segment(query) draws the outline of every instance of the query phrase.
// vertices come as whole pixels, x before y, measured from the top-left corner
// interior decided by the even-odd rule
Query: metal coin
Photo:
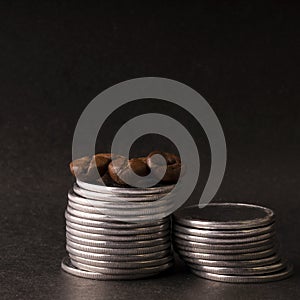
[[[80,269],[87,271],[101,273],[111,275],[123,275],[128,274],[126,275],[143,274],[151,274],[161,272],[166,270],[173,266],[173,261],[168,262],[162,265],[157,266],[140,268],[132,269],[123,269],[100,267],[90,265],[81,263],[74,260],[71,260],[72,265]]]
[[[119,194],[123,194],[127,195],[130,194],[137,195],[141,194],[143,195],[148,194],[163,193],[167,193],[171,191],[175,186],[176,185],[167,185],[159,187],[143,188],[127,188],[111,187],[100,185],[92,184],[81,181],[77,179],[76,181],[78,186],[85,190],[93,191],[99,193]]]
[[[129,255],[133,254],[135,255],[151,253],[164,250],[169,248],[170,249],[171,244],[167,243],[155,246],[150,247],[134,248],[104,248],[92,246],[87,246],[76,243],[68,239],[67,238],[66,243],[67,245],[75,249],[90,253],[108,254],[115,255]]]
[[[162,218],[166,217],[166,213],[161,213],[145,215],[146,214],[137,215],[133,215],[135,216],[124,214],[126,215],[122,215],[116,211],[116,214],[106,214],[108,215],[97,213],[99,214],[94,214],[83,212],[76,210],[73,209],[69,206],[68,205],[67,210],[68,213],[81,218],[94,220],[99,221],[114,221],[114,220],[130,222],[149,221],[149,219],[153,220],[154,221],[158,219],[162,219]]]
[[[216,230],[212,230],[198,229],[187,227],[182,226],[177,224],[173,224],[173,228],[178,232],[202,237],[215,238],[215,237],[220,238],[242,238],[260,235],[262,234],[269,233],[274,231],[275,227],[274,223],[268,226],[260,227],[254,229],[234,230],[222,230],[224,231]]]
[[[168,223],[166,224],[150,227],[132,229],[113,229],[97,227],[87,226],[77,224],[66,220],[66,224],[67,226],[77,230],[86,232],[91,233],[105,234],[112,235],[134,235],[145,234],[154,233],[156,232],[168,230],[170,227]]]
[[[73,189],[76,194],[81,196],[85,198],[103,201],[109,201],[128,202],[126,201],[138,202],[142,201],[143,202],[149,202],[156,201],[168,195],[168,193],[164,193],[144,194],[128,194],[122,193],[124,194],[103,193],[95,192],[80,188],[78,185],[74,184]]]
[[[151,267],[161,265],[169,262],[173,260],[173,256],[168,256],[152,260],[138,261],[133,261],[129,262],[125,261],[124,262],[104,261],[88,259],[77,256],[70,254],[69,255],[73,262],[73,260],[89,265],[100,267],[114,268],[123,269],[129,269],[138,268]]]
[[[141,261],[150,260],[162,258],[170,255],[171,253],[170,249],[155,252],[151,253],[143,254],[120,255],[105,254],[95,253],[91,253],[75,249],[67,245],[66,244],[66,249],[69,253],[83,258],[95,260],[106,261],[122,262]]]
[[[142,235],[120,236],[118,236],[99,234],[89,233],[76,230],[68,226],[66,226],[66,231],[71,234],[78,237],[99,241],[118,241],[116,242],[124,241],[131,242],[129,241],[134,241],[151,240],[168,236],[170,235],[170,231],[169,230],[161,231],[155,233],[151,233]]]
[[[190,241],[213,244],[234,244],[239,243],[237,244],[252,242],[268,239],[274,236],[275,232],[272,232],[264,234],[251,237],[243,238],[234,238],[236,239],[228,238],[229,239],[224,238],[220,239],[216,238],[212,238],[202,237],[191,235],[184,234],[180,233],[175,230],[174,229],[173,234],[175,237]]]
[[[81,238],[70,234],[67,231],[66,235],[67,239],[82,245],[99,247],[106,248],[135,248],[150,247],[163,244],[170,242],[170,238],[167,236],[163,238],[153,239],[154,240],[134,241],[125,242],[105,241],[99,241],[88,239]]]
[[[179,245],[177,244],[173,245],[175,250],[182,251],[180,250],[199,253],[215,254],[219,255],[226,254],[238,254],[249,253],[258,252],[270,249],[275,247],[277,245],[275,244],[271,244],[257,247],[253,248],[237,249],[232,249],[220,250],[203,248],[186,246]]]
[[[267,274],[276,272],[286,268],[286,263],[282,262],[277,262],[277,263],[265,266],[257,267],[240,268],[218,267],[205,266],[201,265],[193,264],[188,263],[188,266],[196,270],[210,273],[226,275],[252,275]]]
[[[129,205],[130,204],[123,205],[123,207],[116,207],[108,208],[91,206],[94,204],[88,202],[90,201],[89,200],[85,200],[87,204],[82,205],[69,200],[68,204],[71,208],[84,212],[93,214],[118,215],[124,216],[125,215],[133,216],[136,215],[142,215],[157,214],[162,213],[166,211],[168,211],[174,206],[174,202],[171,203],[166,205],[162,205],[155,207],[148,206],[146,207],[145,205],[141,204],[139,208],[134,208]]]
[[[125,229],[145,227],[158,226],[163,224],[170,223],[170,217],[167,217],[163,219],[158,220],[154,220],[150,222],[143,222],[131,223],[109,220],[111,221],[100,221],[83,218],[71,215],[66,210],[65,215],[65,217],[67,220],[72,222],[78,224],[86,226],[99,227],[104,228]]]
[[[293,270],[292,266],[289,266],[285,269],[271,274],[257,275],[245,275],[241,276],[233,275],[223,275],[200,271],[193,269],[190,270],[196,275],[207,279],[224,282],[233,283],[258,283],[267,282],[285,279],[286,278],[292,275]]]
[[[232,250],[245,249],[249,249],[250,252],[252,248],[253,248],[270,245],[272,245],[276,243],[276,239],[274,237],[260,241],[252,242],[237,244],[238,243],[232,244],[218,244],[202,243],[186,240],[173,236],[172,240],[175,245],[198,248],[202,249],[221,250]]]
[[[270,249],[258,252],[249,253],[245,253],[232,255],[221,255],[213,254],[198,252],[191,252],[177,249],[180,256],[184,258],[186,257],[203,259],[220,260],[226,261],[235,260],[235,261],[240,260],[251,260],[263,258],[270,256],[276,253],[277,249],[273,248]]]
[[[246,267],[255,267],[264,266],[276,263],[280,260],[280,256],[277,254],[272,256],[264,258],[252,260],[226,261],[217,260],[209,259],[201,259],[185,257],[185,259],[184,259],[187,263],[191,263],[201,265],[207,266],[222,267],[241,267],[239,268]]]
[[[272,210],[264,207],[249,204],[233,203],[213,203],[215,204],[210,204],[200,209],[197,205],[191,206],[178,210],[173,214],[175,222],[185,226],[203,229],[246,229],[266,226],[274,222],[275,216]]]
[[[123,208],[130,209],[152,208],[156,208],[161,206],[172,205],[173,203],[172,199],[166,197],[160,200],[151,201],[151,202],[147,201],[133,202],[129,198],[126,202],[124,199],[121,201],[116,197],[112,200],[107,201],[103,200],[97,200],[76,195],[71,189],[68,194],[68,199],[77,204],[92,206],[96,208],[102,208],[125,209]]]
[[[114,275],[110,275],[94,272],[85,271],[74,267],[71,263],[69,259],[70,258],[64,258],[61,264],[61,268],[66,272],[73,275],[80,277],[91,279],[108,280],[130,280],[148,277],[153,276],[159,273],[147,274],[134,274]]]

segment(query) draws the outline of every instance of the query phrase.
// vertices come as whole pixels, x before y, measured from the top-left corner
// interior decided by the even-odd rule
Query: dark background
[[[1,230],[0,259],[1,299],[116,299],[123,298],[134,299],[173,298],[196,299],[300,299],[299,206],[299,140],[299,67],[300,33],[299,6],[291,2],[241,2],[229,1],[197,3],[149,3],[138,6],[128,2],[124,4],[75,4],[64,2],[25,2],[0,3],[0,143],[0,175],[1,181],[0,196]],[[214,109],[223,127],[228,147],[228,162],[226,174],[215,201],[230,201],[256,203],[273,208],[277,215],[278,233],[287,257],[295,266],[295,276],[284,281],[259,285],[233,285],[210,281],[192,276],[179,260],[173,270],[157,278],[128,282],[102,282],[80,279],[64,273],[60,270],[60,262],[64,254],[64,213],[67,192],[73,181],[67,168],[71,157],[71,142],[77,120],[87,104],[104,89],[125,80],[144,76],[157,76],[170,78],[184,83],[201,93]],[[204,168],[199,185],[189,202],[196,202],[209,170],[209,150],[201,128],[189,117],[183,116],[200,145]],[[141,108],[135,105],[108,123],[99,150],[108,150],[112,133],[129,118],[140,112]],[[147,140],[140,140],[132,151],[147,152],[149,147]],[[158,139],[154,147],[173,148],[164,139]]]

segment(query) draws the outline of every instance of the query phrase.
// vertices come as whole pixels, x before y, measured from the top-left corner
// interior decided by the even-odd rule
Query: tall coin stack
[[[262,207],[248,204],[226,203],[218,203],[216,204],[210,204],[201,209],[197,206],[192,206],[181,209],[173,214],[173,244],[175,249],[193,273],[201,277],[217,281],[237,283],[273,281],[283,279],[291,275],[292,271],[292,266],[283,261],[278,250],[278,244],[276,237],[274,224],[275,220],[275,216],[272,210]]]
[[[71,274],[82,277],[94,279],[107,280],[136,279],[155,275],[170,268],[173,264],[173,258],[171,250],[170,233],[170,217],[165,217],[164,209],[168,209],[167,200],[160,199],[172,189],[173,185],[141,189],[142,188],[111,187],[92,184],[77,180],[68,196],[68,205],[65,213],[66,223],[66,248],[69,256],[62,260],[62,269]]]

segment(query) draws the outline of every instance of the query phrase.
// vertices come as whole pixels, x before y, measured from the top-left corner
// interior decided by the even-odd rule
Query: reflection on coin
[[[255,228],[255,229],[233,230],[222,230],[224,231],[216,230],[211,230],[197,229],[174,224],[173,228],[178,232],[185,234],[211,238],[243,238],[250,237],[267,233],[273,232],[275,228],[274,222],[273,224],[267,226]]]
[[[113,268],[99,267],[81,263],[76,261],[71,260],[72,265],[80,269],[92,272],[102,273],[104,274],[115,275],[120,274],[118,275],[128,274],[132,275],[133,274],[151,274],[164,271],[165,270],[169,268],[173,265],[172,261],[166,263],[162,265],[157,266],[140,268],[132,269],[119,269]]]
[[[187,258],[183,259],[187,262],[195,264],[207,266],[224,267],[249,267],[260,266],[264,266],[275,263],[279,261],[280,261],[280,256],[276,254],[268,257],[259,259],[251,260],[226,261],[209,259],[201,259],[185,257]]]
[[[172,204],[172,199],[166,197],[162,199],[154,201],[131,201],[131,198],[126,201],[123,199],[122,201],[120,200],[116,197],[108,201],[104,200],[98,200],[87,198],[82,197],[76,194],[72,191],[69,191],[68,196],[69,201],[70,201],[79,205],[86,206],[88,207],[86,208],[92,207],[100,209],[102,208],[119,209],[132,209],[151,208],[155,208]]]
[[[94,220],[99,221],[114,221],[114,220],[130,222],[144,222],[148,220],[152,215],[154,220],[165,217],[165,212],[161,212],[154,214],[145,214],[142,212],[140,212],[134,215],[128,215],[127,212],[123,215],[122,215],[120,210],[116,210],[116,214],[112,214],[112,213],[105,215],[104,213],[103,215],[99,213],[97,214],[88,213],[76,210],[68,206],[66,211],[70,214],[81,218]]]
[[[146,194],[164,193],[169,192],[173,189],[175,185],[165,185],[160,187],[146,188],[128,188],[110,187],[99,185],[86,183],[77,179],[76,181],[78,186],[85,190],[93,191],[99,193],[120,194],[126,194],[124,195],[132,194],[136,195],[141,194],[145,195]]]
[[[110,275],[94,272],[85,271],[74,267],[71,263],[69,258],[64,258],[61,264],[61,267],[64,271],[73,275],[85,278],[93,279],[108,280],[130,280],[153,276],[159,273],[160,272],[158,272],[151,274],[132,274],[114,275]]]
[[[283,262],[277,262],[277,263],[265,266],[257,267],[251,267],[243,268],[233,267],[235,268],[229,267],[214,267],[195,264],[193,264],[189,263],[188,266],[196,270],[210,273],[228,275],[252,275],[267,274],[279,271],[285,268],[286,264]]]
[[[249,204],[233,203],[213,203],[215,204],[210,204],[201,209],[196,205],[184,208],[177,211],[173,214],[175,222],[184,226],[207,229],[246,229],[266,226],[274,222],[275,216],[272,210],[264,207]]]
[[[188,247],[193,247],[202,249],[223,250],[228,250],[249,249],[250,252],[252,248],[254,248],[268,245],[272,245],[276,243],[276,239],[274,237],[260,241],[243,243],[237,244],[238,243],[232,244],[218,244],[202,243],[186,240],[173,236],[173,241],[175,245],[180,245]]]
[[[107,248],[136,248],[149,247],[164,244],[170,242],[170,240],[169,236],[164,237],[150,240],[134,241],[125,242],[105,241],[94,240],[81,238],[68,233],[66,233],[66,238],[70,240],[79,244],[89,246],[93,246]]]
[[[75,184],[73,187],[74,192],[82,197],[99,201],[107,201],[107,202],[111,201],[112,202],[116,201],[120,203],[120,202],[124,202],[125,203],[129,201],[132,202],[151,202],[156,201],[168,195],[168,193],[164,193],[144,194],[141,195],[137,194],[120,194],[102,193],[90,191],[82,189],[77,185]]]
[[[192,252],[181,250],[178,251],[179,255],[185,258],[186,257],[203,259],[222,260],[226,261],[235,260],[235,261],[240,260],[252,260],[256,259],[263,258],[270,256],[276,252],[276,249],[272,248],[270,249],[258,252],[250,253],[246,253],[231,255],[221,255],[205,253],[196,252]]]
[[[255,236],[251,237],[243,238],[225,238],[221,239],[217,238],[212,238],[202,237],[191,235],[184,234],[180,233],[175,230],[174,229],[173,234],[175,237],[190,241],[214,244],[234,244],[239,243],[237,244],[252,242],[268,239],[274,236],[275,232],[272,232]]]
[[[109,208],[97,207],[91,206],[90,202],[89,205],[84,205],[76,203],[72,201],[69,201],[68,204],[71,208],[84,213],[106,215],[123,216],[150,215],[162,213],[171,209],[174,205],[174,203],[169,203],[165,205],[161,205],[157,207],[146,207],[142,205],[141,204],[139,208],[133,208],[124,206],[123,208]]]
[[[103,254],[87,252],[76,249],[66,245],[66,250],[71,254],[85,258],[94,260],[107,261],[114,261],[119,262],[123,261],[127,262],[132,261],[141,261],[157,259],[170,255],[171,253],[170,249],[168,249],[152,253],[142,254],[119,255],[107,254]]]
[[[90,253],[108,254],[115,255],[128,255],[132,254],[136,255],[150,253],[161,251],[170,248],[171,244],[170,242],[168,243],[163,244],[151,247],[135,248],[102,248],[98,247],[86,246],[79,244],[67,239],[66,243],[69,247]]]
[[[85,218],[77,217],[71,214],[69,214],[66,210],[65,215],[66,219],[74,223],[86,226],[99,227],[104,228],[125,229],[145,227],[157,226],[163,224],[171,222],[169,217],[158,220],[154,220],[150,222],[138,222],[132,223],[116,221],[112,220],[108,221],[98,221]]]
[[[250,253],[262,251],[273,248],[276,246],[274,244],[264,245],[266,246],[261,246],[253,248],[237,249],[233,249],[221,250],[193,247],[188,246],[184,246],[177,244],[178,245],[174,245],[174,249],[179,251],[184,250],[182,251],[197,252],[204,253],[221,255],[224,254],[237,254]]]
[[[75,236],[88,239],[104,241],[131,241],[148,240],[160,238],[167,236],[169,236],[169,230],[161,231],[155,233],[151,233],[142,235],[133,235],[129,236],[129,235],[122,236],[118,236],[99,234],[89,233],[81,231],[76,230],[68,226],[66,226],[66,231]]]
[[[164,224],[156,226],[142,228],[142,227],[134,229],[113,229],[97,227],[87,226],[82,225],[71,222],[67,220],[66,221],[66,225],[76,230],[83,231],[89,233],[103,234],[114,235],[137,235],[142,234],[155,233],[160,231],[164,231],[169,229],[169,223]]]
[[[118,269],[123,268],[127,269],[138,268],[150,267],[164,264],[169,262],[173,260],[172,256],[168,256],[152,260],[136,261],[131,261],[127,262],[127,261],[122,262],[106,261],[87,259],[77,256],[70,254],[69,255],[72,260],[73,260],[89,265],[101,267],[118,268]]]
[[[190,270],[196,275],[207,279],[224,282],[233,283],[259,283],[272,281],[285,279],[291,275],[293,270],[292,266],[288,266],[286,269],[273,273],[269,274],[257,275],[244,275],[240,276],[236,275],[223,275],[200,271],[193,269]]]

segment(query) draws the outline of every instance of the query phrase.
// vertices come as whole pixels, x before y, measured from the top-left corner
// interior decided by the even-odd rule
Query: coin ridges
[[[173,226],[172,240],[174,249],[195,275],[212,280],[224,282],[238,283],[265,282],[283,279],[291,275],[292,271],[292,267],[282,260],[280,252],[280,247],[276,236],[275,215],[273,211],[267,208],[255,205],[236,203],[219,203],[206,205],[202,210],[197,206],[192,206],[181,209],[174,213],[172,228]]]

